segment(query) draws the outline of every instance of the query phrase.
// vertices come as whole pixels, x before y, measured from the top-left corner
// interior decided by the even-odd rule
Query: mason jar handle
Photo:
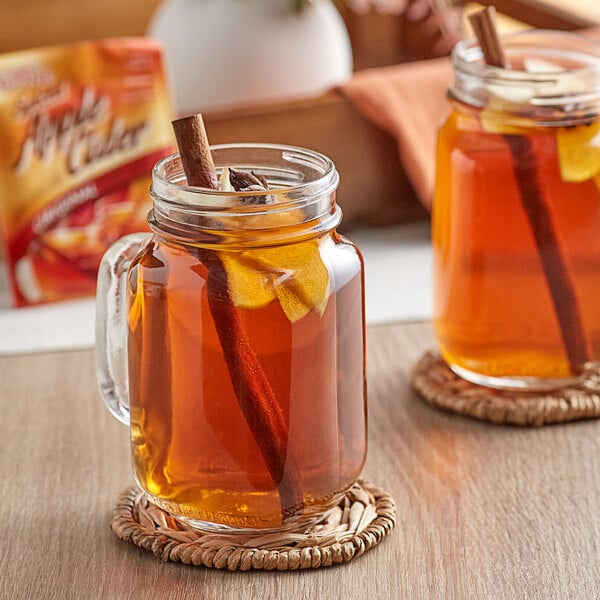
[[[96,363],[98,383],[103,400],[112,414],[124,424],[129,425],[129,397],[127,351],[127,337],[126,278],[130,264],[152,238],[150,233],[134,233],[120,239],[110,246],[104,255],[99,266],[96,299]]]

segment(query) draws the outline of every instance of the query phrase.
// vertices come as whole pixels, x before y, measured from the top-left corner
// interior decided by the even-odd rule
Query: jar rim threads
[[[502,106],[496,110],[511,115],[527,115],[539,124],[561,124],[565,121],[571,123],[588,120],[600,110],[600,42],[591,38],[568,32],[549,30],[530,30],[501,36],[505,51],[512,68],[506,69],[484,64],[482,50],[474,38],[459,42],[453,50],[451,58],[454,72],[454,78],[449,90],[450,99],[479,108],[488,107],[500,98]]]

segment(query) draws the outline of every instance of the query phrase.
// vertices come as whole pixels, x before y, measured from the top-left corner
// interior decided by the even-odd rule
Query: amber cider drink
[[[131,285],[136,288],[129,313],[131,378],[130,382],[133,461],[138,481],[163,507],[200,521],[214,521],[234,526],[271,527],[281,525],[280,495],[240,408],[206,299],[206,270],[185,250],[156,245],[148,248],[132,271]],[[288,428],[288,450],[299,466],[305,506],[327,504],[353,482],[362,466],[365,443],[362,371],[362,332],[347,324],[360,319],[361,285],[357,260],[342,287],[332,292],[322,315],[311,312],[292,325],[277,301],[258,309],[237,309],[249,339],[281,404]]]
[[[255,205],[249,193],[202,190],[186,186],[178,155],[161,161],[154,170],[152,194],[154,206],[148,219],[153,235],[137,250],[128,247],[124,252],[135,256],[128,267],[125,283],[129,405],[133,471],[139,485],[153,503],[199,527],[239,530],[279,528],[309,521],[335,505],[361,474],[367,451],[363,269],[359,249],[335,231],[342,215],[334,200],[339,176],[330,160],[312,151],[288,147],[257,145],[230,145],[212,148],[218,171],[225,165],[261,174],[269,181],[268,200]]]
[[[460,42],[453,55],[455,78],[449,94],[452,111],[439,131],[433,221],[434,275],[434,332],[444,359],[461,376],[476,383],[498,387],[555,387],[574,380],[600,357],[600,305],[597,296],[600,275],[600,126],[598,89],[600,61],[599,44],[572,34],[536,31],[506,36],[506,48],[513,70],[486,67],[472,42]]]

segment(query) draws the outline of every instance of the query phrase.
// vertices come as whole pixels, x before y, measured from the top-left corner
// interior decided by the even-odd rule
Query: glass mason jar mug
[[[109,408],[122,421],[130,424],[133,471],[138,484],[151,501],[176,516],[190,519],[195,526],[270,529],[310,519],[334,505],[360,474],[366,455],[366,411],[364,313],[362,259],[356,247],[334,231],[342,216],[334,200],[339,177],[331,160],[310,150],[282,146],[238,144],[211,148],[218,172],[229,166],[267,177],[269,192],[214,191],[187,186],[178,154],[167,158],[155,165],[151,193],[154,204],[148,218],[153,234],[136,234],[119,240],[105,255],[99,272],[97,308],[97,348],[100,389]]]
[[[434,276],[434,328],[440,351],[453,370],[467,380],[488,386],[527,389],[556,387],[579,380],[587,368],[600,358],[600,305],[597,294],[600,271],[600,43],[584,36],[564,32],[527,31],[502,38],[511,69],[483,65],[480,48],[474,40],[461,41],[452,52],[454,79],[448,94],[452,110],[439,132],[433,222]]]

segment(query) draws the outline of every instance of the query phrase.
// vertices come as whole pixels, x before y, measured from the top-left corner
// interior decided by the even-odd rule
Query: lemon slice
[[[262,308],[276,299],[274,280],[277,276],[269,270],[264,269],[256,259],[256,251],[247,251],[239,254],[221,253],[223,264],[227,273],[230,295],[235,306],[241,308]]]
[[[559,164],[561,175],[564,181],[573,182],[579,182],[587,180],[595,176],[600,170],[600,123],[596,122],[589,125],[580,125],[568,128],[562,127],[556,130]]]
[[[484,108],[480,115],[480,119],[484,130],[489,133],[504,134],[523,135],[527,133],[524,128],[505,123],[498,119],[496,115]]]
[[[314,310],[321,316],[325,309],[329,294],[329,274],[321,257],[317,239],[304,242],[272,248],[251,249],[239,252],[222,252],[221,258],[228,277],[229,290],[234,305],[239,308],[256,309],[261,308],[278,299],[284,312],[292,324]],[[270,228],[288,225],[301,220],[302,214],[297,209],[289,212],[261,215],[263,225]],[[234,189],[230,182],[229,169],[225,168],[221,174],[220,185],[222,190],[230,192]]]
[[[491,133],[525,135],[534,132],[533,128],[509,124],[497,117],[507,111],[507,107],[526,106],[533,97],[548,97],[550,103],[556,96],[585,92],[585,82],[579,79],[577,74],[567,77],[562,66],[542,59],[526,58],[524,66],[527,72],[535,74],[547,74],[560,73],[561,77],[554,82],[545,81],[538,83],[534,81],[525,85],[502,85],[488,84],[486,88],[489,94],[488,104],[481,112],[480,119],[484,130]],[[597,174],[600,170],[600,123],[596,122],[591,124],[556,128],[556,136],[559,166],[562,179],[567,182],[581,182],[593,178],[598,182]]]
[[[571,127],[556,127],[556,135],[558,160],[561,177],[565,182],[582,182],[595,177],[595,182],[600,183],[600,179],[598,175],[600,171],[600,123],[596,122],[589,125],[579,125]],[[509,135],[527,135],[535,132],[533,128],[519,127],[506,124],[491,116],[485,109],[481,114],[481,121],[483,129],[488,132]]]
[[[506,122],[506,116],[508,107],[513,107],[519,105],[526,106],[533,96],[533,89],[529,86],[514,86],[509,89],[505,89],[501,86],[497,85],[489,84],[486,88],[490,95],[487,105],[480,111],[480,120],[484,131],[490,133],[523,135],[527,134],[529,128],[519,125],[510,124]]]
[[[282,247],[243,251],[239,253],[222,253],[222,259],[229,278],[229,288],[234,306],[242,308],[260,308],[277,299],[290,322],[294,323],[314,310],[321,316],[324,312],[329,294],[329,275],[320,254],[318,240],[309,241]]]

